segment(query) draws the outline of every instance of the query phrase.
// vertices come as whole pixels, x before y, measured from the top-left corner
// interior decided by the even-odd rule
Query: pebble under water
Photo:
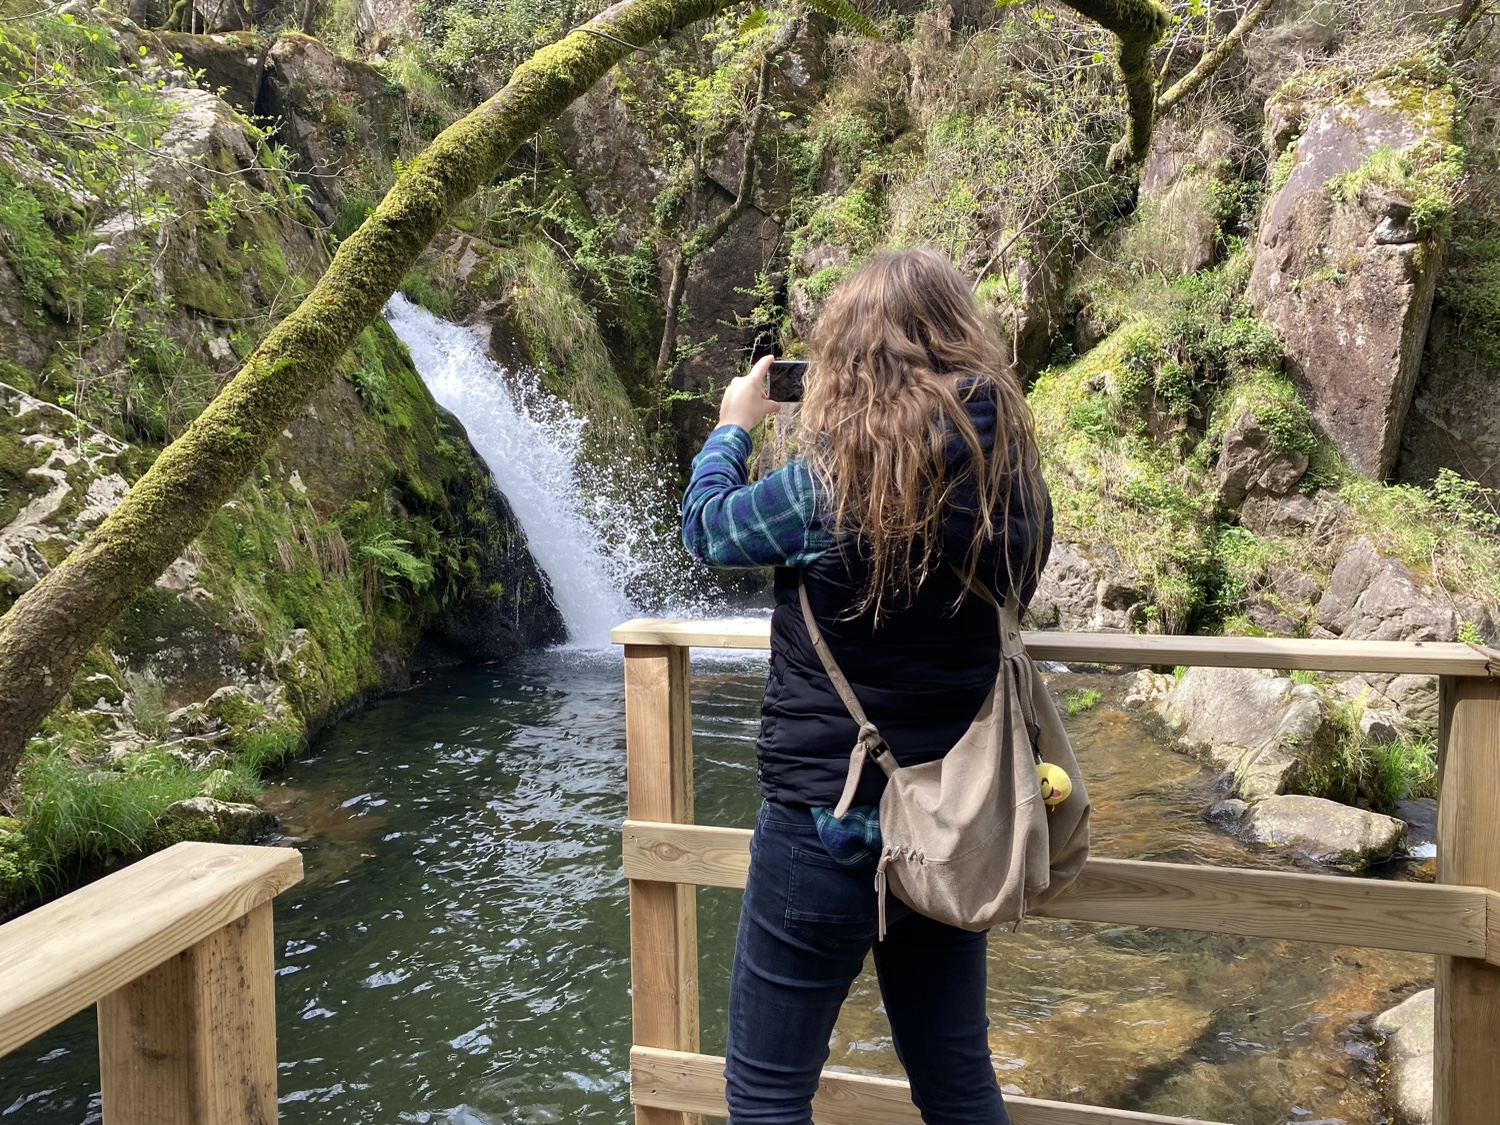
[[[555,649],[502,665],[440,674],[343,722],[273,780],[267,798],[306,860],[307,879],[276,901],[281,1121],[287,1124],[368,1122],[528,1125],[628,1121],[627,1061],[630,1030],[627,897],[619,862],[619,825],[625,813],[622,670],[616,653]],[[1255,1125],[1384,1122],[1366,1020],[1427,981],[1432,961],[1413,955],[1038,919],[991,941],[990,1032],[1002,1083],[1028,1094]],[[1053,691],[1103,690],[1104,702],[1068,721],[1094,799],[1096,855],[1267,866],[1272,861],[1212,831],[1198,815],[1213,798],[1210,776],[1192,761],[1161,748],[1139,720],[1118,709],[1114,677],[1056,675]],[[698,822],[749,827],[756,811],[753,752],[764,657],[695,660],[694,723]],[[88,1012],[0,1062],[0,1125],[68,1125],[99,1120],[93,1018]],[[699,910],[704,1051],[722,1053],[724,1007],[738,893],[704,889]],[[858,981],[834,1037],[831,1066],[898,1073],[872,974]]]

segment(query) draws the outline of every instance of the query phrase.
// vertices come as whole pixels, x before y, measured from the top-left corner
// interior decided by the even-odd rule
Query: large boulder
[[[1489,643],[1496,639],[1496,628],[1489,608],[1471,599],[1457,600],[1445,591],[1428,592],[1409,568],[1397,560],[1382,556],[1369,537],[1361,537],[1345,549],[1333,572],[1330,583],[1318,605],[1316,617],[1322,635],[1357,640],[1455,641],[1464,622],[1474,626]]]
[[[1395,1007],[1377,1015],[1372,1024],[1373,1029],[1385,1039],[1381,1051],[1387,1066],[1385,1085],[1387,1101],[1405,1125],[1431,1125],[1433,1104],[1433,1056],[1435,993],[1429,988],[1416,993]]]
[[[1356,871],[1390,858],[1405,838],[1406,824],[1398,819],[1321,798],[1302,795],[1279,795],[1266,798],[1248,809],[1237,830],[1244,841],[1284,849],[1307,860]]]
[[[1055,541],[1051,553],[1025,617],[1026,625],[1031,628],[1099,632],[1128,632],[1143,623],[1148,599],[1140,584],[1131,577],[1113,551],[1106,547],[1088,551],[1079,545],[1059,539]]]
[[[1157,131],[1141,173],[1140,201],[1126,249],[1131,261],[1144,262],[1169,274],[1189,274],[1211,265],[1216,257],[1222,220],[1221,187],[1234,180],[1237,172],[1230,159],[1236,143],[1231,129],[1214,123],[1197,133],[1167,121]]]
[[[1271,797],[1294,785],[1305,767],[1327,754],[1336,738],[1323,696],[1315,687],[1252,669],[1191,667],[1170,692],[1155,703],[1156,711],[1170,724],[1183,749],[1205,759],[1224,770],[1232,791],[1249,802]]]
[[[1255,309],[1272,324],[1285,348],[1289,373],[1303,394],[1317,422],[1358,472],[1384,479],[1394,466],[1420,363],[1435,289],[1445,249],[1440,225],[1425,227],[1406,188],[1387,186],[1373,169],[1410,153],[1441,151],[1451,142],[1454,101],[1449,89],[1375,85],[1313,111],[1299,102],[1297,111],[1308,115],[1284,184],[1270,197],[1261,220],[1248,296]],[[1344,176],[1339,192],[1329,184]]]

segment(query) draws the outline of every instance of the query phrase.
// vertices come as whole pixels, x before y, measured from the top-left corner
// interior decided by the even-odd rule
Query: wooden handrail
[[[728,1112],[724,1097],[723,1057],[637,1046],[631,1050],[631,1101],[639,1108],[723,1117]],[[815,1125],[921,1125],[921,1117],[912,1102],[907,1081],[885,1077],[824,1071],[812,1106]],[[1011,1095],[1004,1100],[1014,1125],[1214,1125],[1199,1119],[1175,1117]]]
[[[105,1125],[274,1125],[277,1109],[271,899],[302,879],[302,855],[293,849],[183,842],[0,926],[0,1055],[6,1054],[90,1005],[98,1004],[102,1108]]]
[[[1399,950],[1480,959],[1500,965],[1500,932],[1490,926],[1491,917],[1500,917],[1500,893],[1477,887],[1371,880],[1309,873],[1130,860],[1090,859],[1076,884],[1038,912],[1039,916]],[[635,880],[742,889],[748,873],[750,829],[626,820],[622,835],[623,874]]]
[[[1479,646],[1445,643],[1045,633],[1024,634],[1033,657],[1076,664],[1179,665],[1425,674],[1439,678],[1438,884],[1424,885],[1286,872],[1117,860],[1092,860],[1077,884],[1040,913],[1076,919],[1428,952],[1437,956],[1433,1119],[1446,1125],[1500,1121],[1500,1069],[1493,1065],[1493,1045],[1500,1033],[1500,653]],[[723,1114],[721,1061],[697,1053],[696,928],[689,903],[695,885],[742,887],[748,865],[747,831],[692,824],[689,647],[764,649],[770,645],[768,620],[697,621],[637,619],[613,629],[612,640],[625,646],[628,777],[654,798],[631,803],[622,856],[631,887],[632,973],[636,1033],[632,1059],[632,1094],[638,1125],[696,1125],[700,1114]],[[901,1125],[917,1121],[904,1084],[878,1078],[825,1074],[817,1122]],[[1033,1102],[1013,1114],[1019,1125],[1172,1120],[1084,1106]]]
[[[1452,642],[1386,641],[1025,631],[1022,637],[1034,659],[1093,664],[1189,665],[1350,672],[1376,672],[1458,676],[1500,676],[1500,653],[1475,645]],[[640,618],[613,628],[611,638],[614,644],[763,650],[769,647],[769,621],[761,619],[691,620]]]

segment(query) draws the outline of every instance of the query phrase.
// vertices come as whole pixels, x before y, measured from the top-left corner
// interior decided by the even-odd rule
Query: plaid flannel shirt
[[[748,460],[753,446],[749,433],[735,425],[723,425],[713,431],[693,463],[690,481],[682,505],[682,539],[691,556],[715,567],[746,568],[775,566],[806,567],[833,547],[833,537],[819,516],[812,476],[800,461],[793,460],[754,483],[749,483]],[[842,866],[858,869],[876,861],[882,849],[877,806],[852,807],[840,821],[826,808],[811,809],[817,833],[828,852]]]

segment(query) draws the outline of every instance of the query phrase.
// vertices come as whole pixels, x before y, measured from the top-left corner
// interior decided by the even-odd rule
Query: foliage
[[[1464,175],[1464,151],[1458,146],[1441,146],[1429,139],[1399,151],[1389,145],[1381,145],[1355,170],[1332,177],[1326,184],[1334,200],[1347,205],[1356,202],[1367,188],[1385,189],[1401,195],[1412,203],[1411,222],[1418,234],[1446,232],[1450,224],[1454,199]]]
[[[1071,718],[1093,709],[1101,701],[1102,695],[1098,690],[1089,689],[1068,693],[1065,702],[1067,715]]]
[[[1362,699],[1330,706],[1329,719],[1336,736],[1330,759],[1310,768],[1301,787],[1316,795],[1352,803],[1363,800],[1376,811],[1392,814],[1398,801],[1436,796],[1437,744],[1432,736],[1403,735],[1389,740],[1375,738],[1360,729],[1364,706]]]

